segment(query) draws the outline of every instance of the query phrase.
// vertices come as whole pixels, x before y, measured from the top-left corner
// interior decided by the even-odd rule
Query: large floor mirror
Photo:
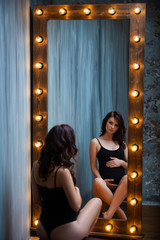
[[[145,24],[145,4],[104,4],[92,5],[40,5],[34,6],[33,15],[33,52],[32,107],[33,113],[32,136],[32,163],[39,158],[40,151],[46,134],[51,127],[57,124],[67,123],[75,129],[77,145],[79,149],[77,157],[78,163],[75,169],[77,184],[80,188],[84,205],[92,196],[92,191],[93,176],[90,169],[89,152],[89,144],[91,139],[99,135],[102,120],[107,113],[114,110],[121,112],[124,119],[127,130],[127,140],[129,152],[128,177],[128,192],[126,201],[127,205],[127,221],[120,220],[115,216],[110,220],[106,220],[100,216],[91,234],[95,236],[101,236],[124,237],[142,239],[141,218],[142,196],[142,137],[143,115],[143,91]],[[36,221],[39,216],[40,209],[32,203],[32,229],[35,228]]]

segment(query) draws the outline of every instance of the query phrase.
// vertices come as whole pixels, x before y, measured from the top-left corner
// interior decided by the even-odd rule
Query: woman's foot
[[[118,215],[120,219],[125,220],[127,220],[127,216],[126,215],[122,209],[119,209],[117,212]],[[112,219],[113,215],[114,214],[112,214],[108,211],[101,213],[103,214],[103,218],[108,219]]]
[[[110,215],[108,211],[101,213],[103,214],[103,218],[107,219],[111,219],[112,217],[111,213]]]

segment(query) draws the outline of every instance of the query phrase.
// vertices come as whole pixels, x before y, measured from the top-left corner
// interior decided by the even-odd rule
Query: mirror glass
[[[108,112],[116,110],[120,112],[124,119],[126,128],[128,129],[128,111],[129,55],[129,20],[49,20],[48,23],[48,101],[48,131],[53,125],[65,123],[68,124],[74,128],[76,136],[76,140],[79,151],[77,157],[78,163],[75,168],[75,173],[78,185],[80,189],[84,205],[92,196],[92,183],[94,178],[90,169],[89,150],[89,144],[91,139],[100,135],[101,125],[103,119]]]

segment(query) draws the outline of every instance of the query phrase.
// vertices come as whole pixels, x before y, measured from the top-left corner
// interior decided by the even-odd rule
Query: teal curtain
[[[128,61],[129,55],[129,20],[72,20],[64,21],[60,21],[48,21],[48,101],[48,129],[57,124],[65,123],[70,125],[74,128],[76,136],[76,140],[79,151],[77,157],[78,163],[75,168],[77,180],[77,184],[80,188],[84,204],[92,197],[91,189],[92,189],[93,176],[90,169],[89,150],[89,143],[92,138],[99,136],[101,127],[102,120],[109,111],[117,110],[120,111],[124,118],[126,126],[128,125],[128,71],[129,65]]]

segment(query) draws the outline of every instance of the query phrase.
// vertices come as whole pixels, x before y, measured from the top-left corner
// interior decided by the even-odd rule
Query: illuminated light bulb
[[[59,14],[62,15],[66,15],[67,11],[65,8],[61,8],[59,11]]]
[[[37,36],[36,38],[36,42],[41,43],[43,42],[43,37],[41,36]]]
[[[39,225],[38,224],[38,220],[37,218],[34,222],[35,226]]]
[[[43,94],[43,89],[39,88],[35,90],[36,95],[38,95],[38,96]]]
[[[39,17],[40,16],[43,14],[43,10],[41,9],[36,9],[36,13]]]
[[[43,116],[41,115],[37,115],[35,118],[36,121],[39,122],[43,120]]]
[[[141,9],[142,8],[138,7],[134,9],[135,14],[140,14],[141,13]]]
[[[140,69],[140,64],[139,63],[135,63],[134,65],[133,63],[133,68],[136,70]]]
[[[136,43],[139,42],[140,42],[141,38],[140,36],[136,35],[133,37],[133,39]]]
[[[132,198],[130,202],[130,203],[132,206],[136,206],[138,202],[139,201],[135,198]]]
[[[138,177],[138,173],[136,171],[132,171],[130,176],[131,176],[132,179],[134,179]]]
[[[132,120],[132,123],[136,125],[137,124],[139,123],[139,119],[136,117],[135,116]]]
[[[109,232],[113,229],[113,225],[111,224],[107,224],[105,228],[106,231]]]
[[[42,69],[43,67],[43,63],[39,63],[41,62],[37,63],[36,64],[36,68],[38,69]]]
[[[86,9],[85,7],[84,12],[86,15],[90,15],[91,13],[91,9],[87,8]]]
[[[108,10],[109,14],[114,15],[116,13],[116,9],[115,8],[111,8]]]
[[[35,144],[36,147],[38,148],[42,146],[43,144],[44,143],[40,140],[38,140]]]
[[[133,224],[130,228],[130,232],[133,233],[135,233],[137,231],[137,227],[134,225]]]
[[[134,90],[132,93],[133,98],[134,97],[138,97],[140,94],[141,93],[137,90]]]
[[[133,144],[132,147],[132,151],[134,152],[138,151],[139,147],[137,144]]]

